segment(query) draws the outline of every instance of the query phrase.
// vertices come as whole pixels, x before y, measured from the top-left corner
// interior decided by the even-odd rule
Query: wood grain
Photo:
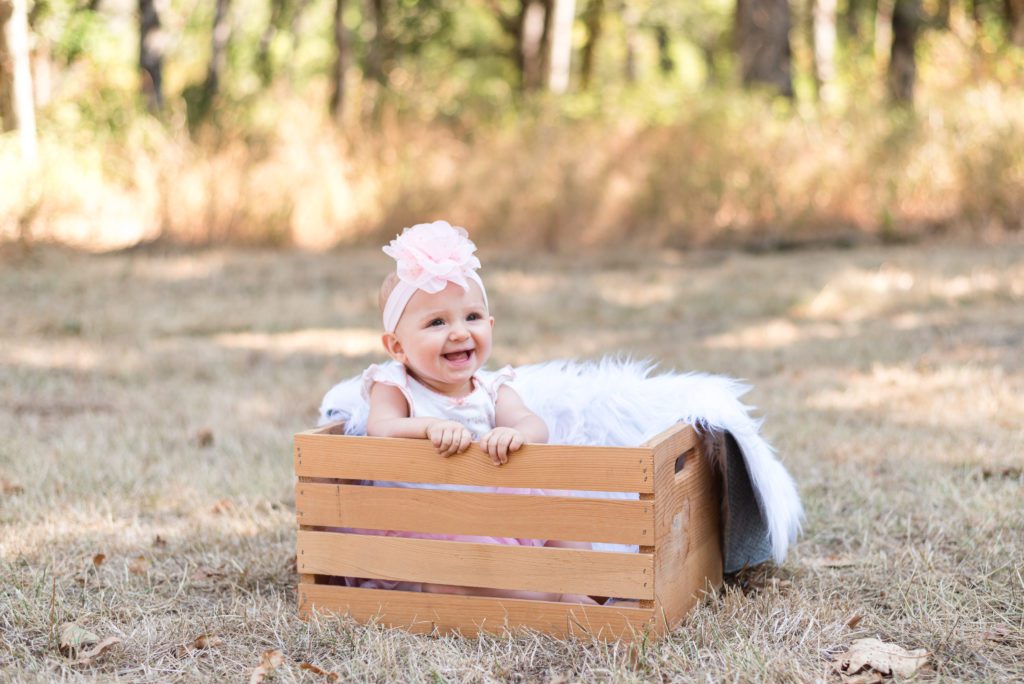
[[[433,533],[631,544],[652,544],[654,537],[654,506],[649,502],[553,496],[457,492],[414,489],[303,483],[296,485],[296,512],[300,524],[308,525]]]
[[[721,487],[703,455],[700,440],[689,425],[663,433],[654,447],[655,475],[655,600],[659,615],[657,629],[661,634],[675,628],[709,587],[720,588],[722,581],[722,560],[719,528]],[[679,473],[674,472],[677,457],[685,453],[685,465]]]
[[[653,558],[650,554],[618,553],[571,549],[515,546],[300,530],[298,534],[298,572],[303,573],[430,583],[499,589],[565,593],[644,599],[654,598]]]
[[[628,607],[594,606],[515,599],[503,599],[353,588],[302,583],[298,586],[299,614],[307,619],[314,610],[348,614],[361,623],[373,621],[423,634],[443,634],[457,632],[467,636],[475,636],[482,632],[501,634],[510,630],[533,629],[560,637],[597,638],[607,640],[642,640],[651,627],[654,611]]]
[[[653,465],[651,448],[589,447],[529,444],[513,454],[508,463],[499,467],[492,465],[487,455],[475,445],[462,454],[446,458],[440,457],[427,440],[364,437],[299,432],[295,437],[295,471],[298,476],[427,483],[536,488],[563,490],[642,492],[653,492]]]

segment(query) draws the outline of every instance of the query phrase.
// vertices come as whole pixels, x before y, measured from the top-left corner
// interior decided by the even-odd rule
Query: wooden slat
[[[557,445],[527,445],[512,455],[508,463],[499,467],[493,465],[487,455],[475,445],[462,454],[446,458],[440,457],[428,440],[420,440],[300,433],[295,436],[295,472],[299,476],[410,482],[594,491],[653,492],[653,464],[651,448],[584,447]]]
[[[653,505],[649,502],[553,496],[457,492],[416,489],[300,483],[296,487],[296,512],[300,525],[407,531],[440,534],[453,534],[631,544],[654,544]]]
[[[659,610],[658,631],[662,633],[673,629],[694,606],[708,587],[720,587],[722,583],[722,557],[719,531],[721,488],[717,478],[703,455],[701,443],[691,428],[666,435],[655,447],[655,490],[654,497],[656,534],[655,575],[656,602]],[[675,473],[676,459],[685,452],[687,456],[682,472]]]
[[[605,552],[558,548],[545,548],[378,536],[299,530],[298,535],[298,572],[303,573],[395,580],[475,587],[647,599],[654,597],[653,558],[650,554]]]
[[[608,640],[642,640],[651,627],[654,611],[629,607],[594,606],[513,599],[505,599],[366,589],[302,583],[298,590],[300,615],[305,619],[315,610],[349,614],[362,624],[374,620],[387,626],[404,628],[415,633],[444,633],[458,632],[466,636],[475,636],[482,632],[497,633],[524,628],[542,631],[560,637],[591,637]]]

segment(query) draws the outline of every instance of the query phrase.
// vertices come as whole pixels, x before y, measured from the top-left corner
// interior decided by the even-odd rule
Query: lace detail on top
[[[369,366],[362,376],[362,397],[369,402],[370,390],[375,382],[396,386],[404,395],[408,403],[411,417],[432,417],[459,422],[471,431],[475,439],[479,439],[496,425],[496,399],[500,387],[514,379],[515,375],[510,366],[494,372],[478,371],[473,377],[473,391],[462,397],[451,397],[435,392],[409,375],[403,365],[393,361],[385,364]]]

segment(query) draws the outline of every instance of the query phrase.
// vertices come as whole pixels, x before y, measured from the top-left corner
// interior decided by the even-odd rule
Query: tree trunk
[[[675,64],[671,52],[671,43],[669,34],[667,28],[664,24],[658,24],[654,29],[659,58],[659,69],[662,74],[667,76],[673,73],[675,69]]]
[[[569,86],[572,50],[572,35],[575,18],[576,0],[553,0],[552,17],[550,24],[550,42],[548,80],[548,87],[551,92],[558,94],[566,92]]]
[[[220,86],[226,62],[226,50],[230,35],[230,25],[228,19],[228,15],[230,8],[230,0],[216,0],[215,12],[212,35],[212,50],[205,83],[204,82],[203,96],[206,107],[210,107],[220,91]]]
[[[583,48],[581,71],[581,88],[586,91],[590,89],[593,72],[595,54],[602,30],[602,23],[604,8],[604,0],[589,0],[584,17],[585,24],[587,31],[587,41]]]
[[[834,100],[835,59],[836,37],[836,0],[810,0],[812,20],[813,67],[816,92],[819,100],[826,103]]]
[[[273,80],[273,67],[270,47],[281,26],[286,9],[287,0],[270,0],[271,15],[261,35],[258,45],[255,63],[256,69],[264,86],[268,85]]]
[[[521,85],[524,91],[535,91],[544,85],[546,51],[549,17],[549,0],[521,0],[521,10],[519,16],[517,33],[519,44],[517,50],[521,76]]]
[[[917,35],[920,21],[920,9],[919,0],[896,0],[892,18],[892,43],[888,74],[889,95],[895,103],[907,106],[913,106],[914,89],[916,74],[916,62],[915,55]]]
[[[880,67],[884,64],[892,44],[892,31],[894,0],[877,0],[875,17],[873,53],[876,65]]]
[[[369,42],[366,60],[366,70],[368,77],[382,85],[386,85],[387,77],[384,64],[388,50],[387,17],[387,9],[383,0],[369,0],[369,10],[373,25],[373,35]]]
[[[332,74],[332,92],[329,105],[330,113],[335,122],[340,123],[343,115],[345,94],[345,76],[347,69],[347,56],[348,50],[346,34],[343,21],[344,0],[335,0],[333,24],[333,32],[335,48],[335,59]]]
[[[629,83],[634,83],[638,80],[639,72],[637,57],[639,50],[639,36],[638,27],[640,19],[640,14],[634,0],[623,0],[622,19],[624,27],[626,50],[624,69],[625,80]]]
[[[1024,0],[1004,0],[1007,27],[1009,40],[1015,45],[1020,47],[1024,47]]]
[[[141,90],[150,111],[158,111],[163,109],[164,101],[162,89],[162,71],[165,41],[155,0],[138,0],[139,20],[139,66],[141,74]]]
[[[36,165],[38,157],[35,116],[32,85],[26,0],[0,0],[0,112],[5,130],[17,130],[22,157],[26,165],[31,168]]]
[[[845,11],[843,16],[846,33],[848,37],[855,41],[860,38],[860,18],[861,4],[862,0],[847,0]]]
[[[759,84],[773,86],[783,95],[790,98],[794,96],[791,73],[791,52],[789,38],[791,22],[788,0],[737,0],[736,11],[735,31],[743,84],[748,87]]]

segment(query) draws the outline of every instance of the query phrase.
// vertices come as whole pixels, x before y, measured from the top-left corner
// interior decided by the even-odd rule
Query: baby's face
[[[392,336],[385,335],[385,344],[391,357],[404,364],[421,383],[442,394],[457,396],[468,394],[472,390],[471,377],[488,360],[491,350],[494,318],[490,317],[480,287],[471,280],[467,291],[455,283],[449,283],[445,289],[435,294],[417,291],[409,301]]]

